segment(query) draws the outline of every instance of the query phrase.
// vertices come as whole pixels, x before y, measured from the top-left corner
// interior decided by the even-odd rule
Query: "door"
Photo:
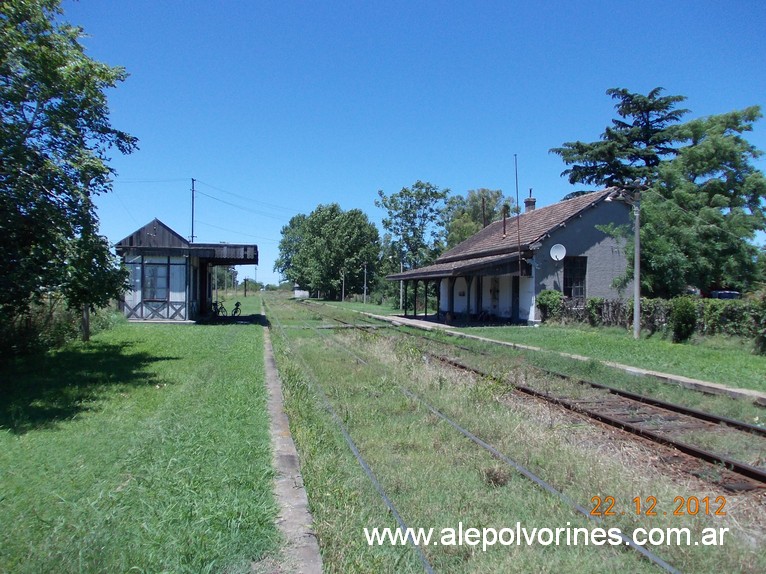
[[[511,309],[511,316],[512,322],[520,322],[519,311],[520,301],[519,294],[520,278],[517,274],[512,277]]]

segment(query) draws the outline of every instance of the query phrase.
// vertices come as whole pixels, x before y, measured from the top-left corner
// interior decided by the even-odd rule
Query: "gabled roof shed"
[[[212,298],[211,281],[209,275],[211,267],[222,265],[258,265],[258,246],[253,244],[205,243],[192,243],[156,218],[117,243],[114,248],[130,272],[131,291],[126,295],[123,304],[124,314],[131,319],[156,319],[179,320],[194,319],[211,309]]]

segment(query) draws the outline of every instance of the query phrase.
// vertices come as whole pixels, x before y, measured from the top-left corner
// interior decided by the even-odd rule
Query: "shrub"
[[[40,301],[31,303],[27,312],[10,321],[0,322],[0,358],[6,358],[59,348],[81,336],[81,312],[67,308],[59,297],[50,296]],[[91,334],[110,329],[125,320],[124,316],[112,307],[91,312]]]
[[[756,302],[755,304],[756,310],[754,314],[756,322],[755,345],[755,352],[759,354],[766,354],[766,289],[762,289],[756,296]]]
[[[603,320],[603,315],[604,297],[594,297],[592,298],[588,298],[586,302],[586,308],[588,321],[591,326],[598,326],[602,324]]]
[[[673,338],[673,342],[680,343],[688,340],[695,332],[697,321],[697,312],[695,300],[687,296],[683,296],[672,299],[671,304],[670,323],[672,328]]]
[[[541,318],[543,322],[549,319],[559,317],[563,307],[563,296],[561,292],[553,290],[543,290],[537,297],[536,304],[541,313]]]
[[[642,328],[648,331],[650,335],[660,332],[664,334],[668,325],[672,302],[664,299],[653,299],[641,298],[641,320]]]

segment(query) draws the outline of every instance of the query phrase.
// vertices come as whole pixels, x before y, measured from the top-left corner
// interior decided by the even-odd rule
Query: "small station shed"
[[[191,243],[156,218],[116,244],[116,252],[129,272],[131,289],[125,296],[120,305],[126,317],[132,320],[194,320],[210,311],[212,304],[212,287],[211,272],[213,267],[223,265],[258,265],[258,245],[219,243]]]
[[[625,272],[627,263],[623,245],[601,229],[604,224],[631,225],[630,207],[623,201],[615,201],[618,189],[609,188],[536,209],[534,198],[525,199],[525,212],[514,217],[493,222],[477,233],[443,254],[431,265],[390,275],[386,279],[404,282],[405,291],[412,285],[417,295],[418,283],[435,283],[440,316],[448,320],[462,316],[469,319],[497,319],[523,323],[534,323],[540,320],[535,298],[543,289],[557,290],[576,304],[584,304],[587,297],[619,298],[620,294],[613,284],[613,280]]]

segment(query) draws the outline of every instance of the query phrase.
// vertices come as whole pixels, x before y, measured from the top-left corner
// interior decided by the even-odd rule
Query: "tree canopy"
[[[614,106],[620,119],[612,119],[612,126],[607,126],[599,141],[586,143],[580,141],[568,142],[550,151],[561,156],[566,165],[571,165],[561,175],[567,175],[571,184],[581,183],[608,186],[627,184],[637,179],[642,180],[652,177],[663,159],[674,156],[677,152],[675,145],[680,139],[676,125],[689,110],[675,108],[676,104],[686,100],[685,96],[662,96],[663,88],[657,87],[645,95],[630,92],[622,88],[609,89],[606,93],[619,102]]]
[[[513,204],[513,199],[504,196],[502,190],[492,190],[484,188],[469,190],[465,196],[458,195],[448,198],[442,213],[446,247],[448,250],[473,235],[490,223],[502,217],[503,206]]]
[[[755,231],[766,229],[764,202],[766,198],[766,178],[752,164],[751,160],[761,154],[741,136],[761,116],[758,107],[751,107],[744,110],[690,121],[679,130],[689,143],[678,150],[677,158],[659,166],[657,181],[644,196],[642,203],[643,226],[641,231],[642,251],[646,273],[644,285],[651,294],[668,296],[679,293],[689,284],[705,291],[719,289],[749,290],[758,278],[758,248],[754,245]]]
[[[686,99],[682,96],[662,96],[662,88],[655,88],[646,97],[620,88],[606,92],[620,102],[615,106],[621,119],[613,120],[597,143],[569,142],[551,151],[560,155],[569,168],[562,173],[573,183],[626,187],[637,180],[646,186],[641,198],[641,244],[642,290],[650,296],[672,296],[682,293],[690,285],[704,292],[719,289],[749,290],[761,275],[758,266],[759,251],[754,244],[756,232],[766,229],[766,179],[751,161],[762,154],[743,137],[761,116],[758,106],[680,123],[680,118],[689,111],[674,107]],[[632,241],[625,243],[632,258]]]
[[[378,191],[379,199],[375,201],[375,205],[386,210],[388,215],[382,219],[383,226],[391,235],[391,241],[406,269],[414,268],[430,263],[442,249],[440,224],[442,220],[443,203],[449,193],[449,189],[442,189],[430,183],[418,180],[410,188],[404,187],[398,192],[387,196],[382,190]]]
[[[108,151],[113,148],[123,153],[131,153],[136,147],[136,138],[111,126],[105,91],[127,78],[124,70],[97,62],[88,57],[79,41],[83,34],[83,29],[59,21],[61,11],[58,0],[4,0],[0,17],[0,142],[0,312],[12,318],[24,313],[34,300],[53,292],[64,294],[70,307],[101,307],[112,297],[119,295],[125,286],[125,274],[116,266],[107,241],[99,235],[93,197],[111,189]]]
[[[279,245],[279,256],[273,269],[280,273],[290,281],[312,291],[318,290],[330,298],[337,298],[341,293],[344,280],[346,292],[363,292],[366,264],[368,286],[372,281],[376,272],[380,251],[378,230],[360,209],[343,211],[338,204],[319,205],[311,214],[294,216],[287,225],[282,228],[282,238]]]

